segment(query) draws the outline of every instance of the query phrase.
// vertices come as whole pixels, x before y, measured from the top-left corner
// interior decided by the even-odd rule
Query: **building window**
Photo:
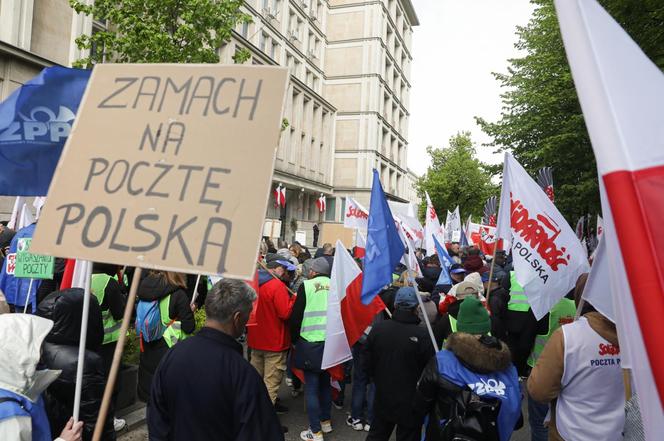
[[[347,198],[344,197],[340,198],[341,204],[341,210],[340,217],[340,221],[343,222],[345,221],[345,213],[346,203],[346,199]]]
[[[247,38],[249,31],[249,24],[248,22],[244,22],[242,25],[241,31],[241,35],[245,38]]]
[[[273,60],[278,61],[277,57],[278,49],[278,43],[277,43],[273,41],[271,45],[270,55]]]
[[[270,0],[262,0],[262,8],[265,9],[269,9]]]
[[[335,221],[336,215],[336,198],[326,198],[326,205],[325,220],[328,221]]]
[[[266,49],[267,41],[269,37],[265,33],[261,32],[259,38],[259,47],[261,51],[266,52]]]

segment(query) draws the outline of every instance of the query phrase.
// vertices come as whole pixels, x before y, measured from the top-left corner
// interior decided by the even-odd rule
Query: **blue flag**
[[[47,192],[65,142],[71,130],[73,122],[88,81],[91,71],[61,67],[44,68],[40,74],[15,91],[4,101],[0,103],[0,191],[0,195],[17,196],[46,196]]]
[[[362,303],[366,305],[370,304],[381,289],[392,282],[392,272],[403,256],[405,247],[400,238],[398,232],[379,179],[378,173],[374,168],[373,173],[373,180],[368,221],[368,230],[365,253],[363,279],[361,297]]]
[[[452,285],[453,283],[451,279],[449,271],[452,264],[455,263],[444,247],[439,243],[437,239],[433,236],[435,246],[439,259],[441,266],[441,272],[438,280],[435,285],[445,285],[447,284]]]

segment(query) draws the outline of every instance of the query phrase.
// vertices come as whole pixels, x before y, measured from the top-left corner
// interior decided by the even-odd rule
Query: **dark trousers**
[[[98,353],[102,359],[104,369],[105,373],[106,381],[108,381],[110,371],[114,354],[118,342],[113,342],[111,343],[103,344],[99,349]],[[116,403],[119,392],[121,385],[121,376],[117,375],[115,383],[113,393],[111,399],[112,409],[116,409]]]
[[[388,441],[390,438],[396,425],[396,441],[419,441],[421,434],[421,427],[405,427],[394,422],[386,420],[376,415],[373,420],[370,431],[365,441]]]

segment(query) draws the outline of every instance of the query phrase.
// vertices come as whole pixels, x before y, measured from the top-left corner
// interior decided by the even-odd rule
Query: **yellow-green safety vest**
[[[330,278],[324,276],[320,276],[313,279],[304,281],[303,283],[305,288],[306,304],[300,331],[300,337],[310,342],[320,342],[325,340],[326,336],[327,306]]]
[[[115,320],[112,315],[110,309],[102,310],[102,316],[104,331],[104,335],[103,344],[115,342],[119,339],[121,324],[121,320]],[[100,306],[103,302],[105,297],[105,290],[109,282],[112,277],[106,274],[101,273],[99,274],[93,274],[91,278],[91,292],[94,294]]]
[[[548,331],[546,335],[537,334],[533,348],[527,362],[529,366],[534,367],[546,344],[553,333],[555,331],[562,326],[562,324],[573,322],[576,312],[575,302],[564,297],[550,310],[548,322]]]
[[[511,270],[510,275],[510,299],[507,307],[509,311],[525,312],[529,311],[530,307],[527,296],[525,295],[523,287],[519,284],[516,278],[515,272]]]
[[[171,294],[167,296],[161,299],[159,303],[161,321],[166,328],[163,335],[164,340],[169,348],[176,344],[179,341],[185,339],[190,336],[181,329],[181,322],[172,320],[170,319],[169,310]]]

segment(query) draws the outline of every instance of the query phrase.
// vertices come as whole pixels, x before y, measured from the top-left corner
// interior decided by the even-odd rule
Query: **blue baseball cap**
[[[283,259],[283,257],[277,254],[273,253],[268,253],[265,258],[267,268],[274,268],[278,266],[282,266],[288,271],[292,271],[296,270],[296,266],[288,260]]]
[[[418,304],[417,296],[417,292],[414,287],[409,286],[405,286],[398,289],[395,299],[394,303],[395,307],[399,307],[408,309],[416,307]]]

